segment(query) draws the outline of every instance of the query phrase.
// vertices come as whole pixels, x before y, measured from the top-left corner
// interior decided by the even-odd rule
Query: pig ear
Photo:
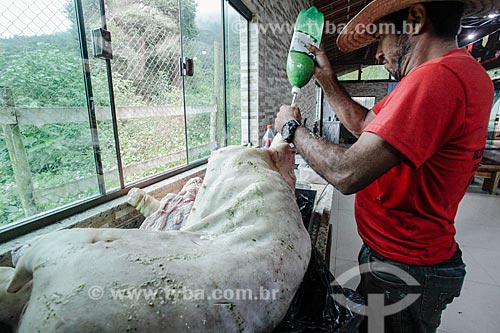
[[[10,293],[15,293],[22,289],[22,288],[32,280],[32,272],[27,270],[22,263],[16,267],[14,275],[12,279],[8,285],[7,286],[7,292]]]

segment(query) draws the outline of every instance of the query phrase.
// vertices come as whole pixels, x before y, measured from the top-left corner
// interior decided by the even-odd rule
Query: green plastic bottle
[[[317,47],[320,45],[324,26],[324,15],[313,6],[308,9],[302,9],[297,18],[287,61],[287,74],[289,81],[292,86],[292,93],[294,96],[294,101],[301,88],[307,84],[313,76],[315,67],[314,56],[306,47],[307,44],[311,44]]]

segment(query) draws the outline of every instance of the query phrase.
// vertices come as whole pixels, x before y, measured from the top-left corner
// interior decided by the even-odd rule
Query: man
[[[356,193],[355,214],[359,234],[364,243],[359,255],[359,264],[387,263],[397,266],[415,278],[421,286],[412,289],[394,275],[373,271],[363,275],[358,289],[365,297],[369,294],[384,294],[386,304],[396,303],[411,293],[420,294],[419,299],[403,311],[385,318],[386,332],[435,332],[440,323],[442,310],[460,293],[465,275],[465,266],[455,239],[454,220],[459,203],[463,197],[482,155],[493,98],[492,83],[484,69],[464,49],[458,49],[457,38],[462,16],[485,16],[497,9],[497,1],[427,2],[420,0],[375,0],[363,9],[344,29],[336,42],[342,51],[352,51],[378,40],[377,58],[400,84],[370,111],[353,101],[339,83],[323,50],[309,46],[309,50],[317,56],[316,78],[321,85],[330,104],[345,126],[360,139],[349,150],[312,136],[306,128],[300,125],[301,116],[298,108],[283,106],[277,116],[275,128],[281,129],[285,139],[294,145],[310,166],[344,194]],[[374,23],[380,28],[372,36],[362,29]],[[388,26],[397,28],[386,32]]]

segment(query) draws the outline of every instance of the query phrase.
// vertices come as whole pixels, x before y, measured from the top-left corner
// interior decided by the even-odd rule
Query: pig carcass
[[[216,332],[269,332],[282,320],[305,273],[310,256],[311,248],[309,236],[303,225],[293,192],[293,153],[288,145],[282,144],[267,150],[233,146],[214,152],[209,160],[206,175],[185,225],[179,230],[160,232],[144,230],[95,229],[71,229],[48,234],[34,241],[21,256],[14,273],[8,271],[8,282],[0,286],[0,309],[11,309],[15,320],[27,290],[33,289],[18,324],[18,332],[187,332],[191,331]]]
[[[15,270],[10,267],[0,267],[0,304],[2,305],[0,309],[0,332],[3,324],[13,328],[17,326],[23,309],[29,300],[31,292],[31,282],[25,284],[20,290],[15,293],[7,293],[7,287],[12,280]]]
[[[160,202],[141,189],[135,188],[129,191],[127,201],[142,213],[146,218],[140,227],[140,229],[157,231],[178,230],[185,224],[193,205],[197,194],[202,184],[202,178],[196,177],[189,180],[183,187],[179,193],[168,193]]]

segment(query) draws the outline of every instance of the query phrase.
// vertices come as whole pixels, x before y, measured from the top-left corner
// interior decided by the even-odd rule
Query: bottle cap
[[[272,129],[274,127],[271,125],[267,125],[268,130],[269,129]]]
[[[299,94],[301,90],[301,88],[295,86],[295,87],[292,88],[292,94]]]

